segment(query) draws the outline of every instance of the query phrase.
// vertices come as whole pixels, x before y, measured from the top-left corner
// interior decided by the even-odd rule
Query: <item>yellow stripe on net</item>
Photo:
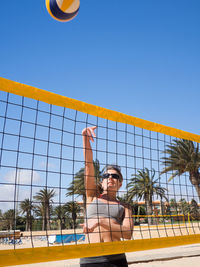
[[[138,118],[130,116],[125,114],[90,104],[63,96],[34,87],[19,83],[0,77],[0,90],[27,97],[48,103],[54,105],[60,106],[73,109],[106,119],[136,126],[144,129],[161,133],[175,137],[180,138],[186,139],[198,142],[200,141],[200,136],[198,135],[187,132],[174,128],[166,126]]]
[[[199,243],[200,239],[200,235],[194,235],[190,236],[168,237],[142,240],[128,241],[118,242],[104,243],[84,245],[78,245],[76,246],[72,245],[66,246],[37,248],[31,249],[19,249],[15,251],[11,250],[4,250],[0,251],[0,266],[9,266],[26,264],[37,263],[52,261],[57,261],[75,258],[79,258],[84,256],[87,257],[103,255],[110,255],[110,253],[114,254],[126,252],[150,250],[151,249],[156,249],[192,244]]]

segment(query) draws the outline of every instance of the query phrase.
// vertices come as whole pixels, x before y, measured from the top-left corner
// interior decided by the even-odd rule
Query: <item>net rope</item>
[[[122,244],[129,240],[135,241],[151,239],[174,238],[182,236],[194,236],[200,234],[200,207],[199,203],[200,193],[199,171],[200,161],[200,154],[198,142],[175,137],[169,134],[165,134],[111,119],[92,115],[75,109],[54,105],[37,100],[3,91],[0,94],[0,214],[0,250],[65,246],[73,246],[77,248],[87,240],[89,244],[94,243],[93,233],[83,232],[83,224],[88,227],[90,219],[87,214],[88,201],[84,182],[85,172],[85,164],[84,155],[82,130],[86,128],[96,126],[96,136],[91,143],[93,154],[94,177],[87,177],[96,181],[96,195],[101,199],[102,189],[103,176],[107,165],[114,165],[119,167],[123,176],[123,183],[117,193],[116,205],[119,213],[122,206],[129,209],[132,213],[124,213],[123,219],[115,233]],[[96,234],[97,242],[104,241],[104,236],[109,237],[107,241],[115,243],[116,239],[113,233],[112,202],[99,200],[97,204],[89,203],[96,207],[99,213],[107,202],[108,222],[108,228],[96,227]],[[129,225],[128,230],[132,235],[126,239],[124,233],[123,222],[126,218]],[[99,225],[102,215],[97,214]],[[195,166],[195,172],[191,170],[190,165]],[[179,158],[175,153],[179,150]]]

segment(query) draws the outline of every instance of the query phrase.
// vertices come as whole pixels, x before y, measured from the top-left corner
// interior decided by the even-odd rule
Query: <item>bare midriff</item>
[[[85,234],[85,243],[94,243],[107,242],[120,241],[121,236],[121,232],[118,231],[118,232],[109,231],[109,229],[107,229],[101,226],[97,226],[92,233]],[[100,201],[108,205],[113,204],[117,205],[120,203],[117,201],[108,201],[103,199],[99,199],[102,200]],[[87,220],[88,224],[90,220],[95,219],[93,218],[88,218]],[[99,219],[103,217],[95,217]],[[88,205],[90,204],[89,202]]]
[[[94,232],[86,234],[85,237],[85,242],[88,243],[94,243],[107,242],[120,241],[120,239],[121,233],[117,232],[112,232],[107,229],[104,228],[100,226],[95,228]],[[90,220],[89,218],[88,221]]]

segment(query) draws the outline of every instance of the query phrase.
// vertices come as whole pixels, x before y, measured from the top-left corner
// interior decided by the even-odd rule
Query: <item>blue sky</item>
[[[23,83],[31,85],[89,103],[115,110],[134,116],[191,132],[199,134],[199,128],[198,124],[200,112],[198,102],[200,94],[200,18],[199,14],[200,6],[200,0],[128,0],[124,1],[114,0],[82,0],[78,16],[70,22],[62,23],[51,18],[46,9],[44,0],[2,1],[1,5],[0,28],[1,32],[0,53],[0,76]]]

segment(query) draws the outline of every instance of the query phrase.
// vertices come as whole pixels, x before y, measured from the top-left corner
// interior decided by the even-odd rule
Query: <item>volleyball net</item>
[[[199,148],[200,136],[126,115],[118,112],[95,106],[29,86],[0,78],[0,263],[10,265],[95,256],[180,245],[200,242],[200,177],[199,173],[200,159],[200,153]],[[84,244],[85,236],[82,229],[82,224],[87,221],[86,212],[86,194],[84,186],[84,163],[82,139],[82,129],[97,125],[95,141],[92,145],[94,161],[95,177],[98,184],[101,180],[105,166],[112,164],[120,166],[123,177],[123,184],[117,194],[117,199],[131,207],[134,226],[131,240],[121,239],[121,241]]]

